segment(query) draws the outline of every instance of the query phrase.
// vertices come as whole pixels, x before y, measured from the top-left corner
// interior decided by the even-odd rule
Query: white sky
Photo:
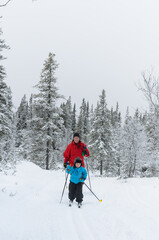
[[[7,58],[4,62],[8,76],[6,80],[13,93],[13,103],[17,108],[24,94],[29,98],[31,93],[35,91],[33,87],[39,80],[44,61],[48,56],[49,52],[55,53],[57,62],[60,64],[57,72],[59,92],[67,98],[71,95],[73,103],[80,107],[83,97],[95,106],[103,88],[106,90],[108,106],[115,106],[118,100],[120,109],[124,114],[128,105],[132,114],[137,107],[141,110],[146,109],[147,104],[142,93],[138,91],[135,85],[141,79],[141,72],[153,68],[158,72],[159,54],[159,2],[154,0],[89,0],[39,0],[35,1],[27,0],[12,0],[6,7],[0,8],[1,22],[3,33],[3,37],[12,49],[4,53]]]

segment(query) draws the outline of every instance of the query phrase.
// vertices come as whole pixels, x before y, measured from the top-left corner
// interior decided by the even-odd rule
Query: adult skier
[[[79,133],[75,132],[77,133],[74,133],[72,142],[68,145],[64,153],[64,166],[66,169],[67,165],[68,162],[71,167],[74,166],[74,162],[75,158],[79,157],[82,161],[82,166],[85,167],[84,162],[84,156],[88,157],[90,155],[89,152],[89,151],[86,146],[83,142],[81,142]]]

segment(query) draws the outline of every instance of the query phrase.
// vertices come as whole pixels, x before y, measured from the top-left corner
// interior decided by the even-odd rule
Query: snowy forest
[[[23,159],[33,162],[45,170],[63,168],[63,153],[67,146],[72,140],[74,132],[79,132],[82,140],[90,150],[90,156],[87,160],[91,171],[96,171],[101,175],[109,177],[120,177],[124,178],[131,177],[149,177],[158,176],[159,168],[159,83],[152,73],[142,73],[142,83],[139,87],[149,104],[149,108],[146,112],[142,113],[137,109],[132,117],[129,113],[128,107],[125,116],[121,116],[120,107],[118,101],[115,108],[108,108],[106,90],[102,90],[96,106],[90,106],[89,101],[83,98],[80,109],[76,109],[76,103],[72,103],[71,98],[71,88],[70,91],[70,97],[67,99],[62,95],[56,85],[57,81],[56,70],[58,67],[58,61],[54,53],[49,53],[47,58],[44,61],[41,72],[41,76],[38,83],[34,87],[37,93],[31,94],[30,99],[27,100],[25,93],[15,113],[13,110],[12,93],[10,88],[6,83],[7,70],[3,67],[3,61],[5,58],[2,51],[9,48],[3,39],[2,30],[0,32],[0,136],[0,167],[1,171],[5,168],[11,168],[16,162]]]

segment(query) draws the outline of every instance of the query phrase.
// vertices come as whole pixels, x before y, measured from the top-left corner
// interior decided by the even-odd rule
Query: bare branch
[[[159,79],[153,76],[152,70],[151,72],[145,73],[147,72],[143,72],[142,75],[143,79],[143,83],[144,85],[138,87],[139,90],[142,91],[146,99],[147,99],[150,106],[152,108],[158,113],[159,111]]]
[[[5,4],[1,5],[0,6],[1,7],[3,7],[7,5],[11,0],[8,0]]]

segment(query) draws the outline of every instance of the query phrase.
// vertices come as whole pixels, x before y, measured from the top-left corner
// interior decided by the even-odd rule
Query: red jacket
[[[75,158],[80,157],[82,160],[82,166],[85,167],[84,162],[84,157],[83,155],[82,157],[82,152],[85,150],[87,151],[87,154],[85,155],[87,158],[90,154],[89,155],[89,150],[88,150],[85,144],[80,141],[76,144],[73,140],[67,147],[64,153],[64,163],[70,162],[69,163],[72,167],[74,164],[74,162]],[[83,149],[84,145],[86,148],[86,149]]]

